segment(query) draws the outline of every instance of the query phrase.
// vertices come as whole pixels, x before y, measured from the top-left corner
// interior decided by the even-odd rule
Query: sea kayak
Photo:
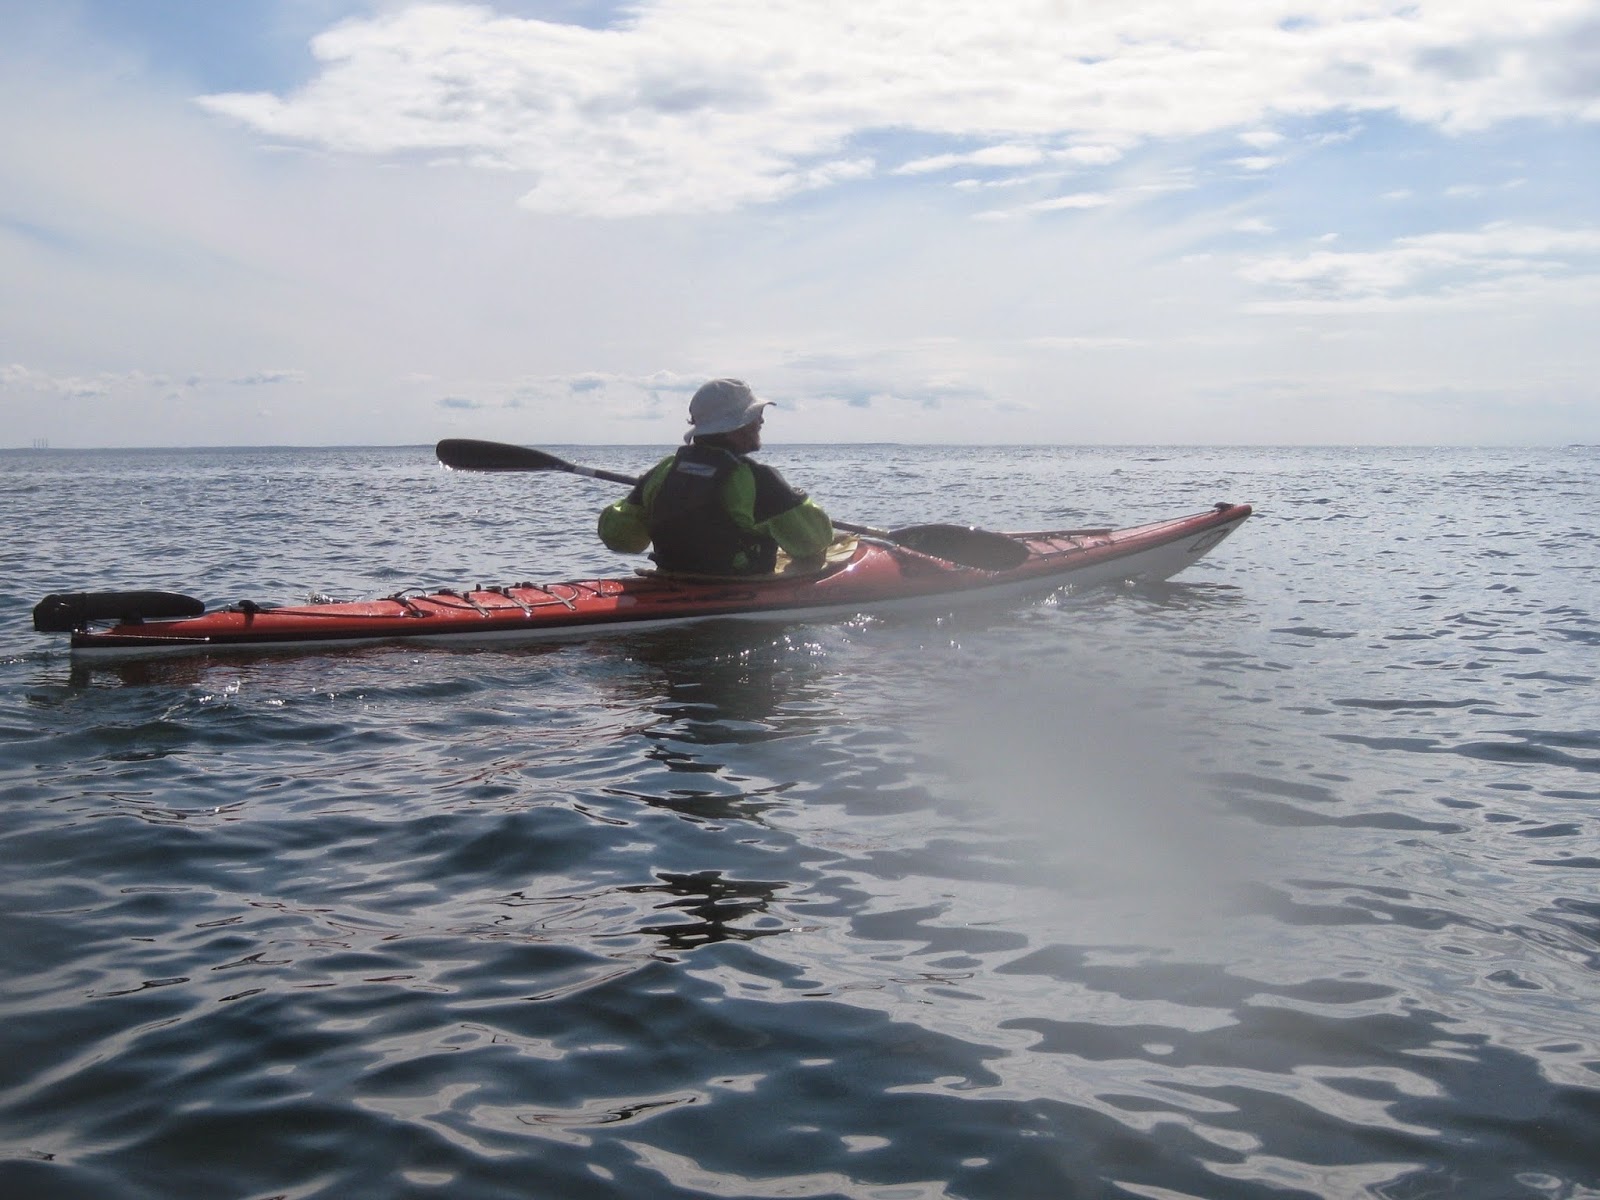
[[[1009,532],[1028,553],[1016,567],[990,570],[961,564],[869,535],[840,542],[821,569],[739,579],[684,578],[643,571],[629,577],[401,593],[375,600],[272,607],[248,601],[206,611],[202,602],[176,592],[120,592],[53,594],[33,610],[36,630],[70,634],[73,659],[107,661],[173,655],[317,649],[381,643],[458,646],[581,638],[648,630],[710,620],[823,621],[868,614],[938,612],[1126,581],[1160,581],[1175,575],[1214,548],[1252,514],[1249,505],[1220,503],[1211,510],[1132,528]]]

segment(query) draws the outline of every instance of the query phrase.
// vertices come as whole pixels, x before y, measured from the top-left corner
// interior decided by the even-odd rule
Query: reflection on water
[[[1600,1027],[1592,1005],[1599,948],[1593,577],[1600,494],[1593,461],[1551,452],[977,450],[961,455],[814,449],[815,489],[880,524],[959,518],[1017,528],[1055,511],[1075,525],[1150,519],[1231,497],[1264,503],[1216,560],[1160,588],[1118,589],[962,618],[778,628],[735,623],[603,643],[462,652],[396,647],[284,657],[165,660],[81,674],[13,628],[46,590],[175,585],[226,600],[592,573],[596,550],[553,529],[590,529],[597,497],[571,482],[540,495],[541,529],[528,529],[528,479],[446,477],[399,451],[106,456],[67,489],[40,464],[27,525],[84,531],[50,557],[14,553],[0,671],[1,965],[0,1195],[8,1197],[890,1197],[1576,1197],[1600,1193]],[[241,472],[294,499],[236,498]],[[571,457],[626,471],[641,465],[620,449]],[[888,470],[893,500],[861,490]],[[285,520],[318,535],[286,543]]]
[[[782,926],[761,928],[760,919],[787,883],[725,879],[719,871],[703,871],[690,874],[661,873],[659,885],[637,886],[629,890],[640,896],[665,897],[655,907],[665,915],[682,915],[691,919],[644,926],[642,931],[660,939],[665,949],[686,950],[724,940],[750,940],[783,932]]]

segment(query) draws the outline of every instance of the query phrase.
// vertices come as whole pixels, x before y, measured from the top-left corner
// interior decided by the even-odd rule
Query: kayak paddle
[[[952,524],[915,525],[889,531],[833,520],[832,525],[845,531],[881,539],[921,553],[981,570],[1010,570],[1026,560],[1029,553],[1024,545],[1002,533]],[[559,471],[631,486],[639,483],[639,478],[575,464],[538,449],[482,440],[453,438],[440,441],[435,450],[440,463],[452,469],[483,471]]]

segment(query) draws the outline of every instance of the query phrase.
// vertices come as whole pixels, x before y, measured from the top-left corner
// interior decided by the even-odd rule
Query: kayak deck
[[[1027,558],[1016,568],[994,571],[968,567],[866,536],[840,544],[821,570],[744,579],[687,579],[643,571],[631,577],[506,585],[465,590],[403,591],[381,599],[268,607],[248,601],[192,616],[124,614],[103,629],[91,618],[72,625],[71,648],[75,659],[112,660],[176,654],[348,646],[399,641],[428,645],[463,645],[587,637],[609,632],[636,631],[711,619],[782,621],[832,619],[866,613],[928,611],[1130,579],[1165,580],[1208,552],[1252,513],[1248,505],[1220,504],[1210,511],[1127,529],[1071,529],[1007,534],[1027,548]],[[35,612],[36,627],[49,631],[63,626],[40,624],[39,612],[50,602],[82,600],[103,624],[118,595],[152,595],[148,593],[101,593],[80,597],[48,597]]]

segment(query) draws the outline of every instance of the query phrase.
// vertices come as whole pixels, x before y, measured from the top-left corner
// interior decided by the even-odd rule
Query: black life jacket
[[[721,500],[722,487],[740,464],[740,457],[727,450],[692,443],[680,448],[648,507],[647,522],[653,547],[651,556],[662,570],[706,575],[769,574],[776,566],[777,544],[772,538],[738,527]]]

